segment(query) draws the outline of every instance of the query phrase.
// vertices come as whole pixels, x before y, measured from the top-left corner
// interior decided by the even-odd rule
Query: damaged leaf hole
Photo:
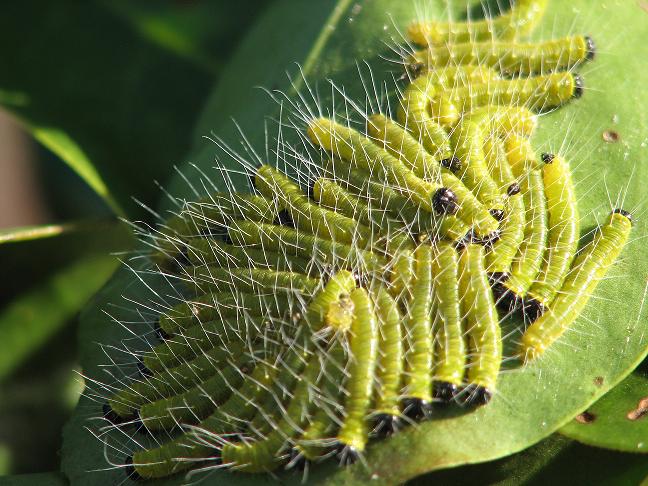
[[[632,410],[627,414],[627,418],[632,421],[636,421],[648,415],[648,397],[644,397],[644,398],[640,400],[636,409]]]
[[[576,416],[575,419],[578,423],[585,424],[589,424],[593,423],[596,419],[596,416],[592,413],[588,411],[586,411]]]
[[[618,132],[614,130],[608,129],[603,132],[602,136],[603,140],[607,143],[616,143],[620,140],[621,136]]]

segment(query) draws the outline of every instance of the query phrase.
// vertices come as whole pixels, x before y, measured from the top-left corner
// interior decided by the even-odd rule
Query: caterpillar
[[[468,403],[484,404],[490,401],[496,389],[496,383],[502,359],[502,342],[498,316],[484,266],[484,249],[481,245],[469,244],[461,252],[459,258],[459,284],[461,299],[462,312],[465,317],[469,344],[469,362],[466,387],[467,399]]]
[[[543,170],[543,177],[548,210],[549,224],[548,244],[542,270],[529,290],[524,302],[525,315],[533,321],[540,316],[551,302],[562,285],[576,252],[579,232],[579,218],[575,192],[570,173],[569,167],[563,159],[552,154],[543,154],[542,159],[546,164]]]
[[[423,45],[435,45],[447,42],[456,43],[477,40],[486,40],[497,39],[510,40],[530,33],[538,23],[544,14],[547,4],[547,0],[517,0],[510,11],[496,17],[475,21],[471,20],[464,22],[434,22],[428,21],[412,23],[408,29],[408,36],[413,42]]]
[[[433,289],[435,305],[438,311],[434,325],[435,331],[435,339],[434,398],[445,402],[449,401],[455,396],[463,382],[466,359],[466,348],[459,293],[459,280],[458,257],[456,250],[450,243],[440,242],[436,244],[431,268],[433,281]]]
[[[537,43],[514,43],[494,41],[445,44],[414,52],[405,62],[419,66],[419,69],[433,69],[437,66],[445,66],[449,64],[488,66],[500,72],[512,75],[527,75],[557,71],[570,70],[583,63],[595,59],[596,49],[593,39],[588,36],[579,35]]]
[[[618,257],[628,240],[632,227],[632,217],[628,212],[622,209],[616,209],[611,213],[608,223],[602,226],[596,234],[592,242],[575,258],[570,271],[556,298],[546,312],[529,327],[522,337],[520,348],[520,356],[525,360],[530,361],[538,358],[558,339],[568,330],[589,300],[598,284]]]

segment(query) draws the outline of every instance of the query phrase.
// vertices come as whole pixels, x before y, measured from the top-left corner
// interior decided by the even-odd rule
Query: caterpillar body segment
[[[414,52],[407,62],[428,69],[445,66],[451,63],[458,65],[474,65],[487,66],[508,75],[523,75],[540,74],[548,72],[571,70],[575,67],[595,57],[595,48],[593,40],[589,36],[577,35],[564,38],[536,43],[514,43],[498,41],[472,42],[453,44],[445,44]]]
[[[570,72],[560,72],[526,78],[494,80],[487,84],[475,85],[465,88],[460,88],[432,100],[430,107],[432,117],[444,126],[453,126],[458,122],[462,114],[473,110],[478,107],[489,105],[511,105],[524,107],[537,112],[544,112],[561,106],[569,102],[573,98],[578,98],[582,96],[584,89],[583,78]]]
[[[185,250],[185,245],[188,240],[205,232],[217,234],[222,234],[230,221],[237,219],[245,219],[262,222],[272,222],[276,217],[279,211],[273,201],[257,195],[247,194],[214,193],[196,202],[188,203],[185,208],[180,214],[171,217],[159,228],[159,234],[156,238],[156,249],[151,258],[154,262],[164,269],[170,268],[172,262],[184,263],[186,259]]]
[[[458,256],[454,246],[446,242],[438,242],[435,246],[431,269],[433,282],[433,293],[437,311],[437,315],[434,325],[435,345],[434,390],[434,397],[445,402],[451,400],[459,389],[463,382],[466,363],[466,349],[460,304],[459,289]]]
[[[576,253],[580,229],[576,194],[568,164],[563,158],[549,154],[542,154],[545,165],[542,172],[547,202],[549,226],[548,235],[548,243],[543,265],[541,271],[536,280],[530,288],[524,303],[525,314],[532,320],[538,317],[549,305],[561,287]]]
[[[392,255],[402,249],[410,247],[414,244],[403,230],[404,224],[400,223],[389,216],[385,210],[376,208],[369,202],[364,201],[330,179],[318,178],[313,186],[313,197],[319,203],[333,210],[356,220],[372,228],[374,232],[373,241],[374,247],[384,248],[387,254]]]
[[[374,430],[378,435],[389,435],[395,432],[400,416],[400,396],[401,384],[404,367],[403,331],[401,325],[402,316],[397,303],[384,288],[380,287],[377,291],[373,291],[379,332],[378,353],[375,376],[375,394],[373,408]]]
[[[616,210],[611,215],[608,223],[602,226],[595,235],[594,240],[583,249],[576,257],[564,283],[557,296],[545,313],[536,320],[526,331],[523,336],[520,351],[521,358],[528,361],[536,359],[545,353],[547,349],[567,331],[586,305],[598,284],[616,260],[629,239],[632,227],[630,214],[623,210]]]
[[[375,206],[377,210],[386,212],[401,224],[401,228],[411,233],[418,234],[430,234],[436,238],[444,237],[454,241],[460,241],[469,230],[469,226],[455,216],[446,214],[442,216],[430,213],[422,209],[405,196],[396,192],[391,188],[377,181],[371,179],[371,174],[367,175],[358,170],[354,170],[342,161],[334,159],[328,164],[328,169],[337,176],[336,183],[341,184],[344,188],[358,197],[365,198],[371,206]]]
[[[537,170],[531,170],[522,176],[520,184],[525,210],[525,223],[523,239],[518,249],[517,254],[512,263],[509,277],[501,284],[496,284],[494,290],[502,307],[512,309],[517,307],[526,295],[529,289],[536,279],[542,266],[548,239],[548,223],[547,204],[544,190],[544,186],[541,172]]]
[[[483,148],[485,136],[485,127],[472,122],[465,122],[456,127],[451,136],[452,144],[456,155],[462,162],[462,168],[459,173],[462,181],[475,195],[484,206],[491,210],[502,211],[504,206],[504,197],[492,177],[486,162]]]
[[[356,266],[368,272],[379,272],[386,266],[386,260],[381,255],[349,245],[323,239],[285,227],[244,221],[239,221],[229,229],[230,238],[237,244],[243,246],[254,245],[276,251],[282,251],[290,255],[296,255],[304,258],[308,256],[321,265],[330,265],[346,267]],[[296,284],[306,284],[301,290],[307,291],[311,289],[312,279],[303,275],[280,272],[273,272],[287,282],[294,278]],[[263,282],[272,277],[272,272],[268,271],[267,278],[258,285],[263,286]],[[245,273],[241,272],[240,280],[247,280]],[[208,280],[207,287],[216,285]],[[254,269],[259,273],[263,270]]]
[[[412,285],[412,297],[408,310],[409,314],[405,319],[405,357],[407,369],[404,380],[403,403],[403,410],[405,414],[414,419],[420,419],[426,417],[429,413],[432,396],[432,373],[433,347],[431,318],[433,301],[432,294],[432,277],[433,251],[430,245],[419,245],[414,254],[414,281]]]
[[[114,394],[107,402],[112,412],[123,419],[131,419],[139,407],[144,404],[179,394],[213,376],[234,356],[241,353],[245,346],[241,343],[232,343],[228,349],[216,348],[210,350],[192,360],[187,361],[176,367],[164,370],[144,377],[139,381],[132,382],[126,387]]]
[[[460,254],[459,261],[459,282],[462,311],[465,317],[469,346],[469,364],[467,378],[469,395],[468,400],[473,403],[483,404],[489,402],[496,388],[496,384],[502,360],[502,342],[498,316],[494,301],[484,267],[484,248],[480,245],[468,244]]]
[[[353,462],[359,454],[363,452],[368,439],[367,420],[372,399],[373,384],[378,351],[378,325],[374,304],[366,290],[362,289],[356,289],[350,294],[354,307],[354,317],[350,332],[349,342],[350,358],[346,388],[346,397],[344,401],[344,416],[336,438],[340,448],[339,456],[342,462],[346,463]]]
[[[312,203],[296,184],[283,174],[270,166],[264,165],[256,171],[255,184],[259,191],[268,198],[274,196],[280,199],[280,203],[290,215],[292,220],[300,230],[331,241],[349,244],[356,244],[362,247],[367,246],[371,238],[371,230],[364,226],[345,216]]]
[[[425,181],[418,177],[401,162],[386,151],[373,144],[369,139],[352,129],[326,118],[321,118],[312,121],[309,125],[308,132],[311,141],[316,144],[349,162],[353,166],[372,173],[384,176],[394,190],[403,194],[417,203],[428,212],[439,214],[454,214],[457,210],[457,198],[451,190],[429,181]]]
[[[518,106],[510,106],[486,105],[475,109],[463,115],[462,122],[471,121],[475,123],[489,127],[489,132],[496,135],[505,140],[514,134],[522,137],[529,138],[534,134],[538,126],[538,115],[534,113],[526,107]]]
[[[147,479],[165,477],[190,468],[193,464],[191,459],[205,459],[210,457],[219,458],[220,454],[217,444],[207,445],[198,438],[203,434],[209,434],[214,436],[237,432],[232,422],[233,417],[240,421],[252,418],[256,410],[255,404],[262,400],[269,389],[278,370],[270,364],[262,363],[253,370],[250,379],[244,381],[240,388],[208,418],[202,421],[195,431],[186,432],[176,439],[156,448],[139,451],[132,455],[132,465],[138,476]]]
[[[491,282],[495,284],[505,282],[510,276],[512,264],[524,240],[524,235],[526,219],[526,214],[523,195],[518,193],[510,196],[505,203],[503,219],[500,224],[500,234],[498,240],[493,243],[486,253],[486,269],[489,275]]]
[[[381,144],[389,152],[403,162],[421,178],[439,180],[442,186],[450,188],[457,196],[458,206],[456,216],[469,226],[473,227],[478,236],[485,237],[497,230],[498,224],[488,211],[450,170],[444,168],[437,162],[433,158],[415,138],[400,126],[382,115],[372,115],[369,120],[369,133],[373,136],[375,141]]]
[[[160,328],[168,338],[194,325],[210,321],[232,317],[243,314],[251,316],[272,315],[281,315],[290,310],[290,299],[283,293],[264,295],[233,291],[220,293],[206,294],[179,304],[175,306],[167,313],[160,316],[159,323]]]
[[[446,90],[469,86],[473,84],[486,83],[498,78],[497,74],[490,68],[477,67],[455,68],[449,67],[443,70],[463,74],[459,77],[455,75],[449,79],[441,80],[437,71],[431,71],[416,79],[405,89],[398,111],[398,119],[401,125],[413,133],[417,139],[436,160],[449,160],[453,156],[447,133],[433,116],[431,112],[431,103]],[[443,80],[446,84],[440,84]],[[464,82],[459,82],[460,78]]]
[[[412,23],[408,29],[408,37],[414,42],[421,45],[439,45],[447,42],[456,43],[472,41],[487,41],[493,39],[511,40],[531,33],[544,14],[547,4],[547,0],[517,0],[511,10],[496,17],[479,20],[470,20],[463,22],[457,22],[425,21]]]

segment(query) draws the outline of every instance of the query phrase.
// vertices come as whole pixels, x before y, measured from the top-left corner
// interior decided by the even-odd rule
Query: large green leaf
[[[565,426],[560,429],[560,433],[574,439],[589,445],[630,452],[641,453],[648,453],[648,373],[637,371],[629,376],[612,390]]]
[[[544,358],[526,367],[515,367],[502,374],[498,394],[489,405],[473,411],[439,410],[435,419],[370,446],[365,461],[343,470],[330,466],[316,467],[310,478],[336,484],[394,484],[433,470],[493,460],[523,450],[552,433],[622,380],[646,354],[644,315],[639,315],[648,269],[648,261],[642,257],[642,241],[635,238],[624,252],[626,263],[616,266],[610,278],[601,284],[586,312]],[[641,187],[648,177],[641,163],[648,98],[641,88],[648,80],[640,60],[648,56],[648,45],[638,41],[645,32],[643,13],[635,3],[615,0],[598,5],[584,0],[550,0],[549,10],[537,37],[579,32],[592,33],[601,48],[596,63],[583,69],[588,88],[584,98],[561,110],[542,117],[542,127],[535,141],[540,150],[562,150],[573,162],[583,226],[589,230],[611,210],[608,197],[613,200],[626,189],[625,207],[634,208],[643,201]],[[385,44],[394,28],[401,29],[416,16],[415,2],[376,0],[366,2],[312,3],[285,0],[269,11],[239,50],[221,84],[216,88],[197,127],[198,135],[212,130],[237,149],[241,137],[226,119],[233,114],[250,142],[263,155],[263,116],[278,116],[279,109],[265,94],[252,90],[257,84],[290,92],[292,87],[284,72],[292,61],[302,63],[309,86],[317,86],[325,110],[330,102],[327,77],[364,105],[364,89],[358,78],[356,61],[366,61],[373,67],[376,84],[400,76],[396,66],[380,59],[394,56]],[[115,343],[129,334],[107,320],[98,310],[126,294],[139,300],[146,298],[146,291],[127,271],[121,271],[85,315],[81,337],[84,348],[84,370],[94,377],[105,358],[94,342]],[[90,417],[100,415],[99,405],[85,399],[66,428],[62,467],[73,481],[117,482],[121,471],[85,475],[86,470],[102,467],[105,461],[101,445],[83,427]],[[208,173],[217,152],[212,144],[198,143],[190,159]],[[270,479],[214,472],[209,483],[251,484]],[[622,143],[606,144],[600,134],[610,126],[621,134]],[[192,194],[179,176],[172,187],[180,197]],[[634,235],[638,237],[647,235],[647,223],[638,218]],[[427,9],[430,14],[443,15],[443,8],[432,2]],[[188,168],[184,175],[196,183],[199,174]],[[294,78],[296,87],[305,88],[298,73]],[[235,181],[243,189],[245,182],[243,176]],[[292,476],[285,481],[297,483],[301,478]],[[181,477],[161,484],[179,484]],[[114,314],[126,321],[128,312]],[[456,2],[458,12],[466,2]]]
[[[191,128],[212,80],[211,74],[169,51],[149,42],[118,17],[92,1],[42,2],[35,0],[4,2],[0,9],[0,103],[18,116],[39,141],[56,153],[117,211],[122,207],[130,216],[141,215],[142,211],[130,198],[135,197],[152,205],[159,193],[152,180],[165,181],[191,144]],[[13,96],[1,96],[4,91]]]
[[[63,474],[56,472],[50,472],[48,473],[28,474],[8,476],[2,477],[1,481],[4,486],[65,486],[70,484]]]

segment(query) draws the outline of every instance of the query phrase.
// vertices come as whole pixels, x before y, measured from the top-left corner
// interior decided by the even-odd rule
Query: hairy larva
[[[179,215],[173,216],[166,221],[158,230],[161,236],[155,236],[156,250],[152,256],[153,261],[165,269],[169,262],[180,256],[184,250],[187,239],[198,235],[202,231],[222,233],[230,221],[237,219],[245,219],[262,222],[272,222],[277,216],[277,207],[272,201],[261,196],[246,194],[213,193],[195,202],[187,204],[185,211]]]
[[[431,269],[433,261],[433,251],[430,245],[419,245],[414,254],[414,280],[412,286],[412,296],[405,322],[405,355],[407,370],[404,377],[403,406],[404,413],[411,418],[418,419],[426,417],[430,412],[432,383],[431,374],[433,355],[433,347],[431,327],[432,303],[432,278]]]
[[[414,52],[405,62],[429,69],[446,66],[447,64],[488,66],[502,73],[524,75],[565,70],[570,70],[583,63],[594,58],[596,49],[592,38],[588,36],[578,35],[564,38],[536,43],[516,43],[492,41],[441,45]]]
[[[356,460],[359,454],[363,452],[368,438],[368,434],[366,421],[372,397],[374,373],[377,358],[378,342],[378,326],[374,305],[365,289],[356,289],[350,294],[354,307],[354,316],[349,339],[349,351],[352,358],[349,368],[349,377],[346,384],[346,397],[344,401],[344,416],[336,438],[339,445],[339,451],[338,455],[342,463],[347,464]]]
[[[104,413],[110,421],[117,422],[123,419],[131,419],[138,408],[146,403],[173,396],[186,390],[213,376],[221,367],[235,356],[243,351],[244,347],[243,343],[232,343],[226,348],[216,348],[206,351],[202,354],[175,367],[161,370],[151,376],[145,376],[139,381],[134,381],[113,395],[108,401],[105,407]]]
[[[445,131],[431,115],[430,106],[433,100],[449,89],[462,88],[476,84],[488,83],[499,77],[494,70],[478,66],[467,66],[460,68],[449,67],[441,71],[430,71],[414,80],[405,90],[401,99],[398,110],[398,120],[407,130],[411,131],[430,154],[436,159],[444,163],[453,171],[455,164],[451,164],[453,154],[448,136]],[[453,74],[446,79],[439,77],[438,72],[449,72]]]
[[[401,228],[415,234],[429,234],[436,238],[444,237],[454,241],[460,241],[469,230],[469,226],[455,216],[449,215],[438,216],[413,206],[412,201],[383,184],[369,180],[361,171],[354,169],[340,160],[331,160],[326,166],[327,170],[336,175],[336,182],[355,195],[367,199],[367,203],[378,211],[386,212],[401,223]]]
[[[495,390],[502,359],[502,342],[498,316],[490,289],[484,266],[484,248],[480,245],[469,244],[461,252],[459,258],[459,283],[462,313],[465,317],[469,346],[469,364],[467,378],[467,400],[471,403],[483,404],[489,402]]]
[[[543,154],[542,159],[545,163],[543,170],[543,177],[548,210],[549,224],[548,244],[542,270],[529,290],[524,303],[525,314],[533,320],[543,313],[544,309],[549,305],[561,287],[576,253],[580,228],[576,195],[568,164],[563,158],[550,154]]]
[[[194,433],[186,432],[179,437],[157,448],[139,451],[134,453],[131,460],[132,464],[129,474],[131,478],[156,478],[168,476],[191,467],[192,463],[191,459],[199,459],[219,456],[219,452],[215,447],[200,443]],[[261,363],[252,372],[249,379],[243,381],[236,393],[232,393],[229,398],[211,415],[200,423],[199,428],[204,431],[208,431],[214,434],[224,434],[236,432],[232,428],[232,416],[241,421],[252,418],[256,410],[256,403],[260,402],[268,391],[277,373],[277,369],[270,364]]]
[[[283,292],[270,295],[261,295],[232,291],[219,293],[206,294],[179,304],[175,306],[167,313],[161,315],[159,319],[160,328],[168,338],[193,325],[218,319],[222,319],[239,315],[259,316],[268,314],[279,315],[290,309],[290,300]]]
[[[280,205],[284,207],[299,230],[329,240],[349,244],[356,244],[362,247],[368,246],[371,236],[370,229],[345,216],[312,203],[297,185],[276,169],[265,164],[256,171],[255,186],[262,194],[269,198],[274,196],[280,199]]]
[[[487,105],[475,109],[468,113],[464,114],[462,120],[472,122],[489,127],[490,132],[496,134],[503,139],[507,139],[512,136],[519,136],[527,138],[531,137],[535,131],[538,125],[538,116],[527,108],[518,106],[509,106]]]
[[[321,264],[358,268],[368,272],[379,272],[385,267],[386,261],[382,256],[370,251],[363,250],[358,247],[323,239],[285,227],[244,221],[240,221],[230,227],[229,234],[231,239],[237,244],[243,246],[254,245],[271,250],[284,252],[289,255],[296,255],[304,258],[308,257]],[[285,274],[285,272],[275,272],[279,274]],[[308,277],[300,276],[301,280]],[[305,281],[310,283],[310,279]]]
[[[375,293],[375,305],[378,323],[379,334],[378,355],[375,376],[375,402],[373,408],[374,431],[380,436],[390,435],[396,431],[398,427],[400,412],[399,404],[401,383],[404,368],[403,349],[403,334],[401,326],[402,317],[396,302],[382,286]]]
[[[454,246],[446,242],[439,242],[435,245],[432,263],[433,293],[437,311],[437,315],[434,325],[435,342],[434,397],[443,401],[448,401],[452,399],[463,382],[466,359],[466,347],[460,305],[458,275],[458,256]]]
[[[322,117],[309,123],[308,132],[312,142],[331,152],[336,156],[343,158],[355,166],[367,171],[374,176],[384,176],[394,190],[402,193],[414,201],[427,211],[439,214],[454,214],[457,210],[457,198],[451,190],[429,181],[424,181],[418,177],[401,162],[374,144],[367,138],[350,128]]]
[[[547,4],[547,0],[517,0],[511,10],[496,17],[479,20],[470,20],[463,22],[448,22],[430,21],[416,22],[411,24],[408,29],[408,35],[411,40],[422,45],[430,44],[435,45],[450,42],[456,43],[474,40],[483,40],[500,39],[509,40],[529,34],[539,22],[543,15]]]
[[[525,223],[523,240],[520,245],[516,256],[513,261],[508,278],[502,284],[497,284],[494,288],[500,304],[504,307],[515,308],[526,294],[538,275],[542,266],[544,254],[547,247],[548,229],[546,198],[544,192],[544,186],[541,172],[537,170],[531,170],[521,174],[520,186],[525,208]],[[515,172],[517,166],[513,166]]]
[[[588,302],[596,287],[616,260],[627,242],[632,228],[631,215],[622,209],[616,209],[611,215],[608,223],[602,226],[595,235],[593,241],[584,248],[575,258],[571,269],[557,296],[545,313],[530,326],[523,335],[520,350],[521,357],[526,360],[533,360],[542,355],[569,328]]]
[[[457,195],[458,205],[456,216],[472,227],[478,236],[485,237],[497,230],[498,224],[488,211],[473,195],[453,173],[439,165],[416,139],[403,128],[383,115],[373,115],[369,117],[368,128],[369,135],[389,152],[403,162],[420,177],[426,180],[439,180],[440,184],[450,189]]]
[[[451,92],[432,99],[430,105],[431,117],[444,126],[453,126],[459,121],[461,114],[489,104],[522,106],[537,112],[542,112],[562,106],[573,98],[578,98],[582,96],[584,89],[584,82],[581,76],[570,72],[559,72],[540,76],[514,79],[500,79],[491,81],[485,84],[475,84],[465,88],[459,88]]]
[[[485,159],[483,148],[486,128],[481,125],[468,121],[457,126],[450,137],[456,155],[463,163],[459,174],[463,183],[474,193],[476,197],[487,209],[500,211],[503,209],[505,199],[498,186],[492,178]]]
[[[388,216],[385,210],[374,207],[370,202],[365,202],[330,179],[318,178],[313,185],[313,197],[319,204],[356,220],[370,227],[374,230],[373,246],[379,248],[384,247],[387,253],[391,255],[402,249],[413,246],[412,240],[404,232],[405,224]],[[379,235],[378,239],[374,238]]]

